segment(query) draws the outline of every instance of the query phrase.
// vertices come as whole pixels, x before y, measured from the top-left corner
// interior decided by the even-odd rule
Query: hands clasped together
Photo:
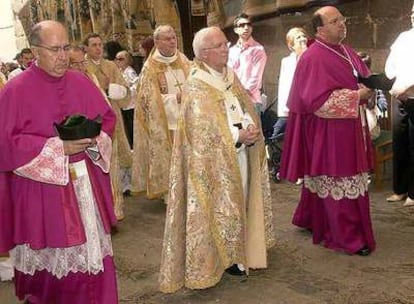
[[[240,129],[239,132],[239,142],[244,144],[248,146],[254,144],[260,137],[260,129],[255,126],[251,124],[245,129]]]

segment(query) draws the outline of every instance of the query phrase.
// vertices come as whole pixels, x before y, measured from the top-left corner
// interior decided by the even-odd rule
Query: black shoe
[[[364,246],[364,247],[357,251],[356,254],[362,256],[366,256],[370,255],[371,251],[367,246]]]
[[[226,269],[225,268],[225,272],[231,275],[236,276],[241,276],[246,275],[246,272],[239,269],[237,265],[238,264],[233,264],[232,266]]]
[[[123,192],[123,196],[126,197],[130,197],[131,195],[131,191],[129,190],[127,190]]]

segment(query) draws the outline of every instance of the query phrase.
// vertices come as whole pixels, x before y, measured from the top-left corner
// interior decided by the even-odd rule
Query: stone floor
[[[296,205],[300,187],[283,183],[272,185],[277,244],[269,253],[269,266],[267,270],[253,271],[248,278],[235,278],[225,274],[218,285],[209,289],[200,291],[182,290],[170,296],[157,291],[157,282],[164,223],[165,205],[159,201],[150,201],[136,197],[129,198],[126,205],[127,218],[119,224],[118,233],[113,237],[119,287],[120,303],[170,304],[215,303],[311,304],[315,303],[352,304],[414,303],[414,218],[414,207],[403,208],[401,203],[386,203],[385,198],[390,192],[389,182],[384,191],[379,192],[371,190],[372,217],[377,244],[377,250],[369,257],[352,256],[328,250],[321,246],[312,245],[310,234],[294,227],[290,223],[292,213]],[[9,282],[0,282],[0,304],[18,304],[13,295],[13,285]]]

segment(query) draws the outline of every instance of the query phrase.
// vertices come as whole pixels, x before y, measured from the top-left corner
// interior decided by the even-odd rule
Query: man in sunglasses
[[[228,64],[233,70],[250,96],[250,99],[254,105],[257,112],[259,113],[263,111],[261,95],[262,81],[263,74],[266,63],[267,57],[263,46],[252,38],[252,25],[249,16],[242,13],[236,17],[233,24],[235,33],[237,34],[239,38],[236,44],[229,49],[229,59]]]

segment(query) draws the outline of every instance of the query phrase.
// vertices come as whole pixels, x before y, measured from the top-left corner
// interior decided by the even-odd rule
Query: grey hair
[[[42,31],[46,29],[51,27],[53,25],[57,25],[61,27],[64,31],[66,31],[65,26],[60,22],[52,20],[44,20],[34,25],[31,29],[29,37],[29,42],[31,46],[34,46],[42,44],[42,40],[41,35]]]
[[[159,38],[160,34],[165,33],[174,32],[175,34],[175,31],[173,27],[169,25],[159,25],[154,31],[153,36],[154,40],[160,39]]]
[[[219,27],[213,26],[209,27],[203,28],[196,33],[194,37],[192,47],[193,45],[193,51],[195,55],[198,59],[201,59],[203,48],[205,48],[208,43],[210,35],[213,31],[221,31]]]
[[[132,66],[133,64],[133,59],[131,55],[128,51],[124,50],[121,51],[116,54],[116,55],[120,54],[125,56],[127,65]]]
[[[30,45],[37,45],[41,44],[42,41],[41,40],[40,34],[43,28],[42,25],[42,23],[36,23],[32,28],[29,37],[29,41]]]

